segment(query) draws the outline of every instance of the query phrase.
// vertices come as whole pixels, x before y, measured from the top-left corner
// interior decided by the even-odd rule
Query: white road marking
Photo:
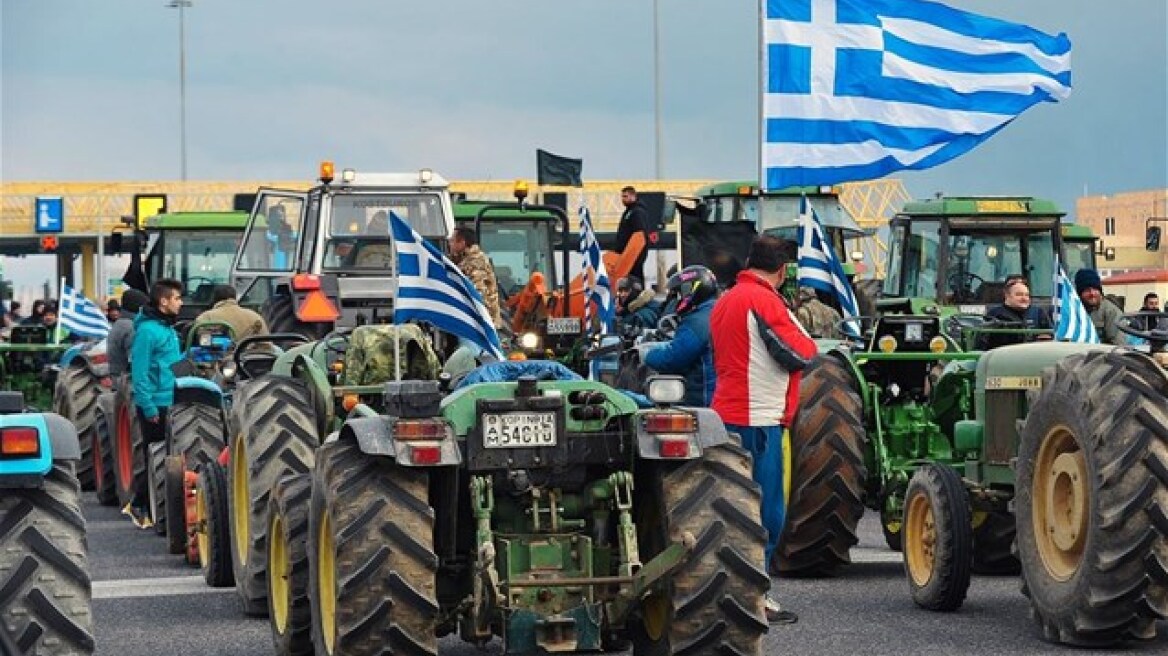
[[[850,552],[852,563],[877,563],[881,564],[890,563],[901,563],[903,559],[902,554],[885,548],[859,547],[853,547]]]
[[[93,599],[115,599],[217,593],[234,592],[234,588],[213,588],[208,586],[201,575],[186,576],[93,581]]]

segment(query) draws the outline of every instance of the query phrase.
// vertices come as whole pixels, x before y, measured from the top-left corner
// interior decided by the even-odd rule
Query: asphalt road
[[[976,577],[964,607],[955,613],[932,613],[915,608],[909,597],[899,555],[885,549],[875,518],[869,514],[862,524],[861,544],[853,552],[854,565],[840,578],[821,580],[777,580],[776,585],[781,602],[801,615],[798,624],[774,627],[766,639],[766,654],[861,654],[865,656],[925,654],[1057,654],[1084,653],[1043,643],[1028,620],[1028,607],[1016,577]],[[242,617],[233,589],[217,590],[206,587],[197,571],[186,566],[179,556],[167,555],[164,541],[151,531],[137,530],[114,509],[99,507],[89,495],[87,506],[98,654],[105,656],[154,656],[183,653],[205,656],[258,656],[272,653],[267,620]],[[1157,640],[1132,645],[1120,652],[1095,651],[1089,653],[1168,654],[1168,622],[1160,622]],[[484,652],[450,637],[441,643],[442,656],[470,656]],[[497,641],[485,653],[500,653]]]

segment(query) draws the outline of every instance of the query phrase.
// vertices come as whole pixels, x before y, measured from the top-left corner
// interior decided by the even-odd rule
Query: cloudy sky
[[[432,0],[421,2],[374,0],[196,0],[186,12],[189,177],[196,180],[310,178],[319,159],[332,158],[341,166],[385,170],[431,167],[454,179],[508,179],[533,176],[536,147],[584,159],[586,179],[644,179],[653,177],[652,0]],[[4,180],[151,180],[179,178],[178,13],[163,0],[2,0],[0,172]],[[1067,102],[1036,106],[976,151],[933,170],[902,175],[912,193],[1017,193],[1048,196],[1069,208],[1086,187],[1092,194],[1168,186],[1168,3],[1163,0],[949,0],[953,6],[1070,35],[1073,45],[1074,92]],[[660,0],[664,178],[711,179],[756,176],[757,1]]]

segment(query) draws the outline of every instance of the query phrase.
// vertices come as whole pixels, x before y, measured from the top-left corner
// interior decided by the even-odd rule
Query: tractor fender
[[[223,394],[221,389],[214,383],[206,379],[194,376],[186,376],[176,378],[174,398],[175,403],[187,403],[204,405],[219,408],[223,406]]]
[[[736,437],[732,439],[723,422],[716,412],[708,408],[692,408],[686,407],[681,409],[696,416],[697,422],[697,431],[689,436],[690,447],[689,452],[691,459],[699,458],[706,449],[728,443],[737,443]],[[657,435],[645,431],[644,422],[639,420],[641,415],[652,410],[638,412],[635,420],[638,454],[641,459],[654,460],[662,460]],[[676,434],[670,438],[677,438]]]
[[[70,421],[54,413],[24,413],[0,416],[0,428],[33,428],[37,433],[39,445],[39,454],[35,457],[21,457],[0,459],[0,487],[40,487],[42,478],[52,469],[53,461],[78,461],[81,457],[79,443],[75,428]]]
[[[856,362],[855,353],[845,342],[840,342],[835,345],[820,352],[819,357],[830,357],[838,359],[852,375],[855,388],[860,396],[865,409],[873,407],[874,401],[870,397],[870,391],[865,383],[865,378]]]
[[[315,342],[312,348],[304,349],[298,347],[285,353],[281,360],[287,356],[286,362],[288,374],[303,381],[309,389],[317,421],[316,431],[318,435],[325,434],[329,426],[333,425],[336,409],[331,385],[323,366],[315,359],[314,352],[321,342]]]
[[[411,461],[412,443],[401,443],[393,438],[393,423],[398,420],[394,417],[377,416],[373,417],[358,417],[347,420],[339,432],[337,440],[355,439],[362,453],[393,458],[399,466],[410,467],[418,466]],[[452,430],[448,429],[446,438],[438,442],[425,442],[426,446],[438,445],[440,449],[440,458],[438,462],[427,463],[427,467],[461,465],[462,456]]]
[[[109,368],[107,350],[107,341],[103,339],[95,343],[84,343],[76,344],[63,352],[58,362],[59,366],[63,369],[73,366],[83,366],[89,370],[92,375],[99,378],[103,378],[109,376]]]

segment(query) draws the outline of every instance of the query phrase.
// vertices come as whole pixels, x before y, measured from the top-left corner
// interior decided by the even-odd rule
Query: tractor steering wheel
[[[949,275],[947,282],[948,289],[953,291],[955,297],[955,301],[959,302],[975,300],[975,296],[973,283],[976,282],[978,290],[985,285],[985,280],[978,275],[968,272],[954,272]]]

